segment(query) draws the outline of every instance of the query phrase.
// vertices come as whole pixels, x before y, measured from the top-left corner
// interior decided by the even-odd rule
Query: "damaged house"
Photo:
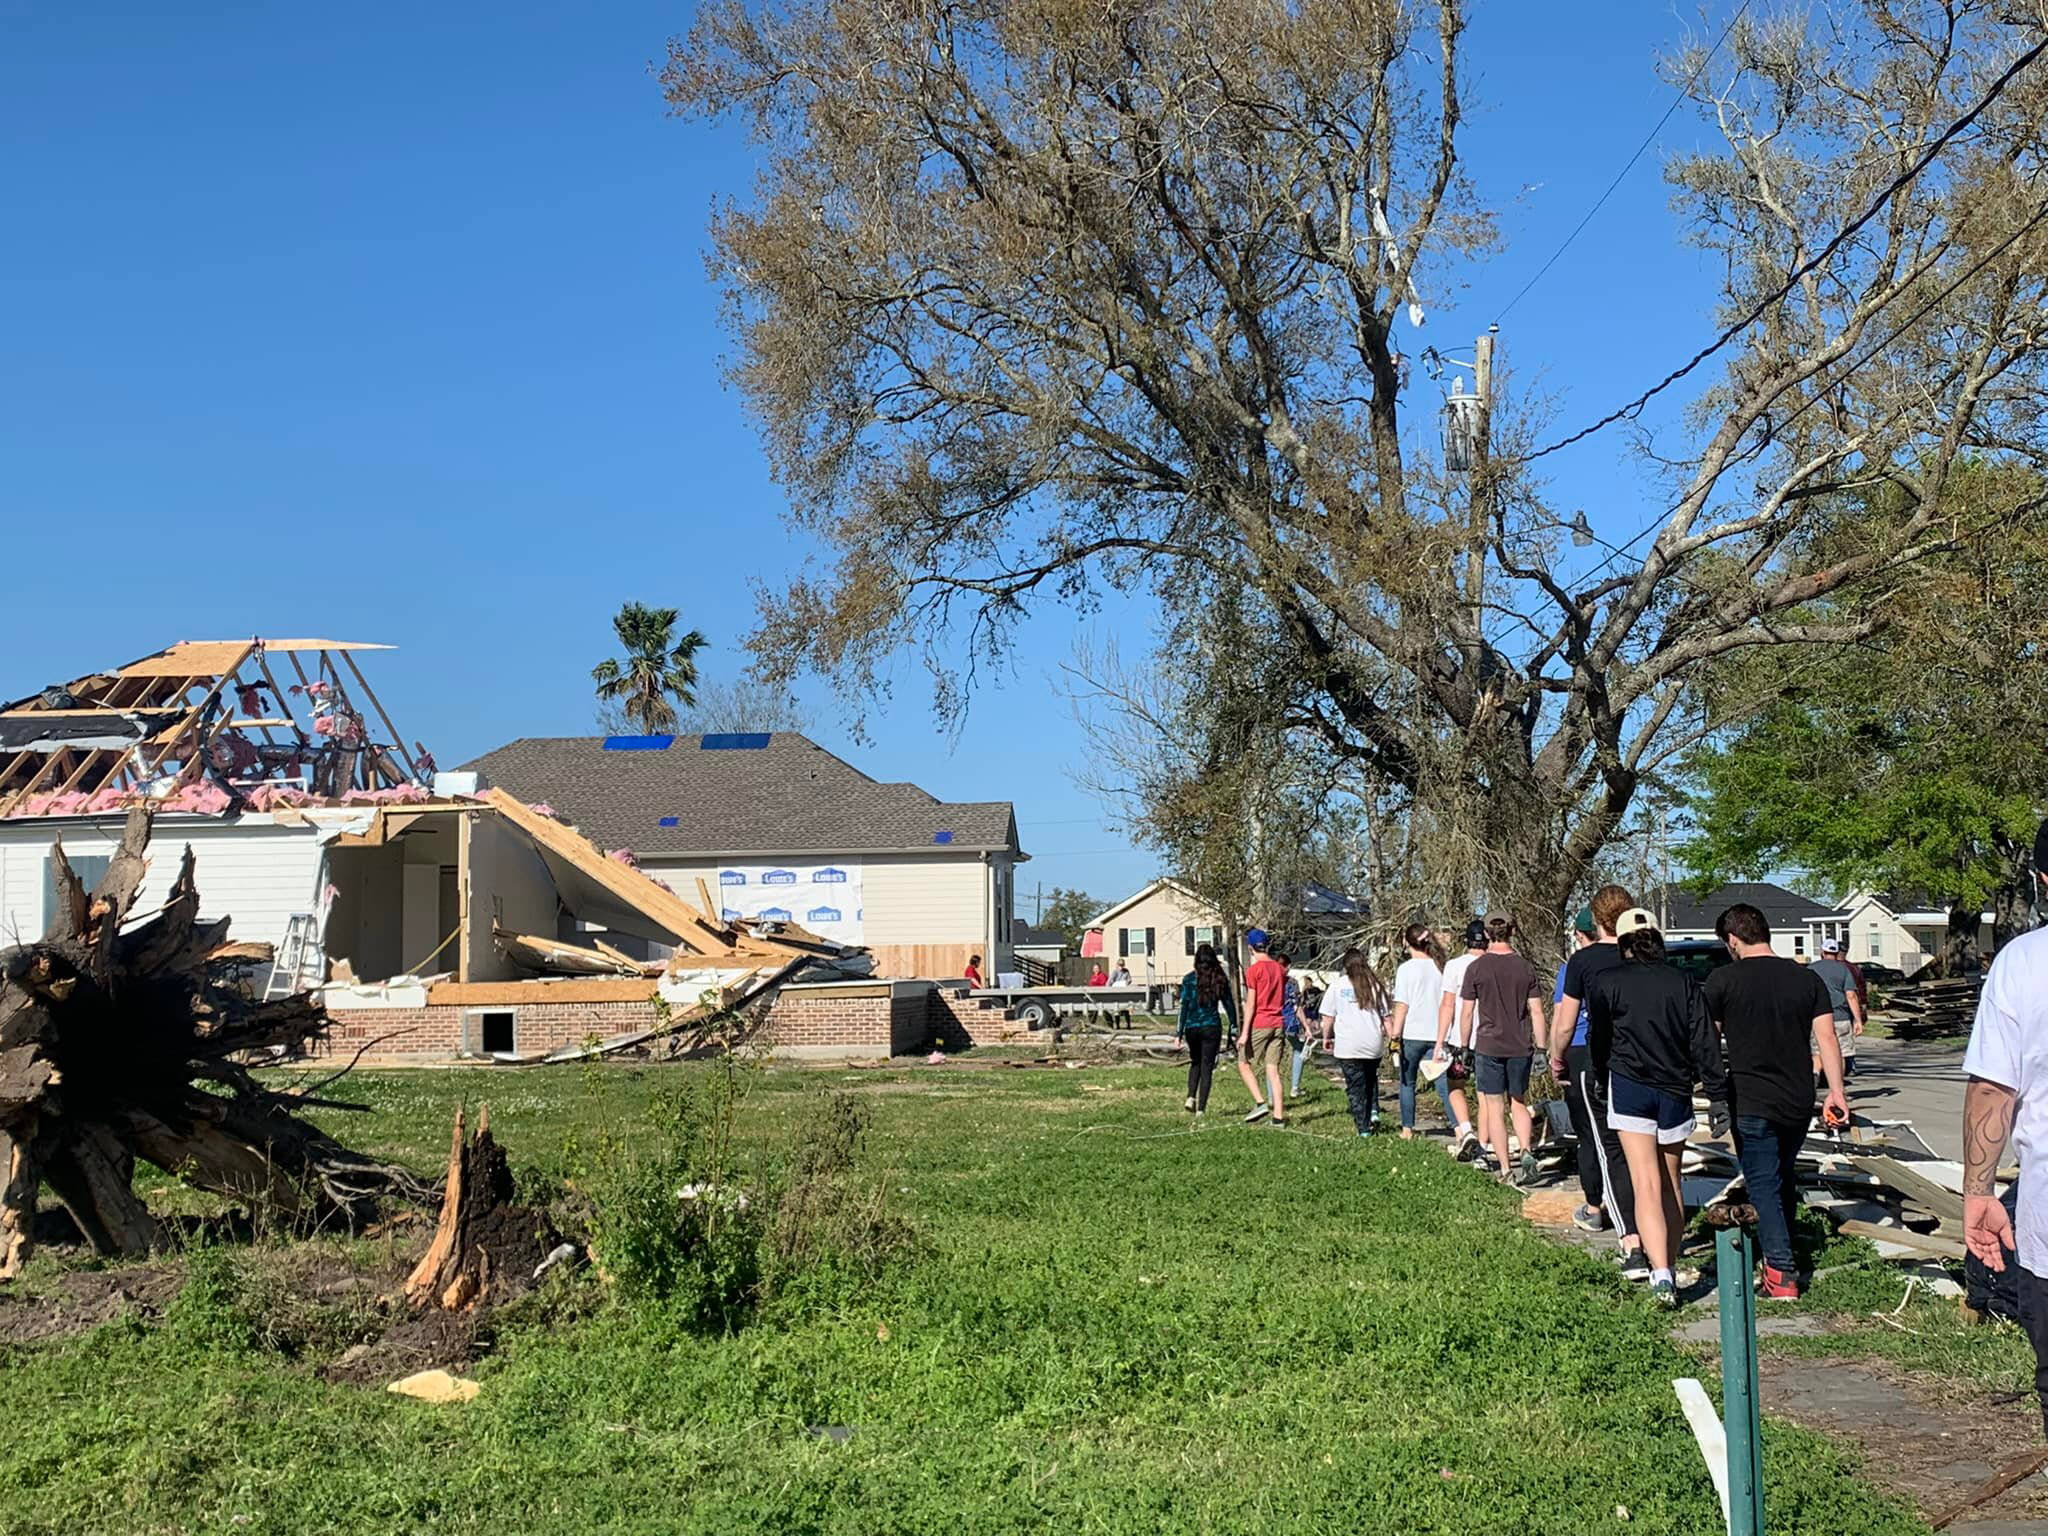
[[[479,792],[475,774],[441,774],[419,744],[407,748],[360,667],[358,653],[390,648],[335,640],[191,642],[0,706],[0,921],[12,936],[43,932],[56,904],[51,851],[59,844],[89,886],[114,851],[128,807],[153,807],[158,850],[190,845],[201,874],[202,918],[231,917],[237,939],[271,946],[271,963],[256,981],[269,995],[317,985],[331,1020],[328,1050],[388,1060],[535,1059],[579,1052],[592,1038],[615,1047],[759,999],[769,1042],[793,1048],[911,1049],[930,1033],[931,987],[872,980],[867,955],[787,920],[725,913],[708,887],[665,886],[548,813],[500,789]],[[175,875],[175,860],[158,855],[136,900],[140,914],[154,909]]]

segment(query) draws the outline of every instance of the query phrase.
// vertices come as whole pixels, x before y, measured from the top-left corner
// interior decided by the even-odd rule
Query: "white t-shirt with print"
[[[2020,1163],[2016,1256],[2021,1266],[2037,1277],[2048,1278],[2048,928],[2021,935],[1999,951],[1983,987],[1963,1067],[1965,1073],[2017,1091],[2017,1103],[2013,1139]]]
[[[1384,1023],[1377,1009],[1359,1006],[1353,986],[1348,978],[1340,977],[1325,992],[1320,1011],[1323,1018],[1333,1019],[1333,1054],[1339,1059],[1378,1059],[1383,1055],[1385,1039]]]
[[[1445,1038],[1447,1046],[1462,1047],[1468,1044],[1469,1027],[1461,1029],[1457,1018],[1458,1000],[1461,995],[1464,975],[1481,951],[1468,951],[1449,959],[1441,974],[1441,991],[1452,999],[1453,1015],[1451,1026]],[[1435,1037],[1435,1026],[1433,1022],[1428,1037],[1433,1041]],[[1476,1005],[1471,1017],[1476,1024],[1477,1012]]]
[[[1403,1041],[1435,1042],[1444,976],[1434,962],[1425,956],[1415,955],[1404,961],[1397,970],[1393,990],[1394,1003],[1408,1006],[1402,1030]]]

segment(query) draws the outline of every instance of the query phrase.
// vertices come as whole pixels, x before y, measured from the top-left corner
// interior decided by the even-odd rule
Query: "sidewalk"
[[[1859,1039],[1856,1073],[1849,1087],[1852,1106],[1857,1113],[1876,1119],[1906,1119],[1934,1151],[1943,1158],[1960,1161],[1962,1154],[1963,1052],[1958,1043]]]

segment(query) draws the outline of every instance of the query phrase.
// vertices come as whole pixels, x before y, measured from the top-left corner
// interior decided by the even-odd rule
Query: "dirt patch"
[[[399,1302],[377,1338],[356,1343],[314,1371],[317,1376],[329,1382],[379,1386],[424,1368],[441,1367],[458,1373],[490,1350],[494,1338],[485,1313],[449,1312],[435,1308],[417,1312]]]
[[[1955,1391],[1952,1384],[1923,1380],[1879,1360],[1826,1360],[1769,1355],[1760,1363],[1765,1411],[1856,1446],[1864,1456],[1867,1475],[1879,1486],[1908,1498],[1927,1516],[1948,1509],[2012,1458],[2040,1446],[2041,1420],[2031,1393],[2015,1404]],[[2048,1530],[2048,1475],[2037,1474],[1955,1522],[1952,1531]]]
[[[184,1265],[174,1259],[107,1269],[61,1270],[44,1282],[0,1288],[0,1344],[31,1344],[56,1341],[96,1328],[131,1311],[145,1318],[157,1317],[183,1284]]]

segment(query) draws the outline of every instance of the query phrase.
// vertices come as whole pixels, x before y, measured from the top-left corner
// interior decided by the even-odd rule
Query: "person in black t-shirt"
[[[1684,1227],[1681,1168],[1684,1145],[1694,1129],[1693,1088],[1698,1083],[1722,1119],[1727,1094],[1719,1042],[1696,981],[1665,959],[1665,944],[1652,913],[1634,907],[1616,919],[1617,942],[1624,965],[1601,972],[1589,985],[1587,1001],[1592,1039],[1608,1041],[1609,1122],[1620,1134],[1636,1197],[1635,1212],[1651,1273],[1651,1297],[1665,1307],[1677,1305],[1675,1263]]]
[[[1593,977],[1622,963],[1613,924],[1635,904],[1630,892],[1616,884],[1598,889],[1574,925],[1587,942],[1575,951],[1566,964],[1554,1008],[1548,1044],[1552,1075],[1564,1089],[1576,1141],[1579,1176],[1586,1202],[1573,1213],[1574,1224],[1592,1232],[1610,1225],[1617,1235],[1624,1275],[1640,1281],[1651,1278],[1635,1219],[1632,1183],[1619,1136],[1608,1123],[1606,1040],[1596,1056],[1590,1037],[1590,1019],[1583,1004]]]
[[[1799,1201],[1794,1164],[1814,1114],[1809,1040],[1817,1047],[1828,1088],[1826,1108],[1847,1123],[1843,1062],[1828,987],[1804,966],[1773,953],[1768,919],[1754,905],[1736,904],[1720,914],[1715,928],[1735,960],[1710,974],[1704,989],[1709,1012],[1722,1028],[1735,1141],[1751,1204],[1755,1207],[1763,1262],[1758,1295],[1771,1300],[1795,1300],[1801,1295],[1790,1233]]]

